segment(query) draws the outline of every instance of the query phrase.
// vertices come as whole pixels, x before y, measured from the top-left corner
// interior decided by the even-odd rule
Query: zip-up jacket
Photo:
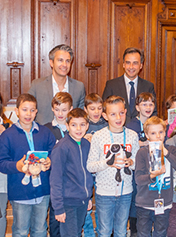
[[[137,184],[136,206],[137,206],[145,208],[154,208],[154,201],[156,198],[157,200],[159,195],[156,183],[156,178],[152,179],[150,178],[149,165],[149,147],[148,146],[141,148],[138,152],[136,156],[135,180]],[[165,163],[166,171],[164,175],[161,192],[161,196],[164,200],[164,207],[168,206],[172,204],[173,194],[173,173],[172,168],[176,169],[176,147],[172,146],[165,145],[166,149],[168,150],[168,154],[165,157]]]
[[[28,200],[40,197],[46,195],[50,195],[49,178],[50,171],[48,170],[40,173],[41,182],[42,184],[37,187],[33,187],[32,182],[27,185],[23,185],[21,181],[24,177],[24,173],[18,171],[16,167],[17,162],[30,150],[29,145],[26,138],[25,132],[14,124],[3,133],[0,137],[0,172],[8,174],[8,200]],[[36,151],[48,151],[49,157],[53,147],[55,143],[55,138],[49,129],[44,126],[38,124],[39,130],[36,129],[32,132],[33,136],[34,146]]]
[[[51,198],[52,205],[56,215],[62,214],[65,212],[64,205],[69,206],[79,206],[91,197],[92,193],[93,181],[92,175],[87,171],[86,166],[90,145],[90,144],[86,139],[82,138],[81,141],[81,145],[78,145],[76,141],[69,136],[67,133],[64,138],[59,141],[55,146],[51,154],[51,172],[50,176]]]

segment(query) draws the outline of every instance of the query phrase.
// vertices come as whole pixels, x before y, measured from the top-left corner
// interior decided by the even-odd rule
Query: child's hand
[[[5,127],[2,125],[0,125],[0,135],[4,130],[5,132]]]
[[[45,168],[45,170],[49,170],[51,165],[51,161],[49,157],[47,157],[45,161],[44,160],[43,164]]]
[[[24,162],[26,158],[26,155],[25,155],[16,163],[16,167],[19,172],[20,172],[27,173],[22,170],[22,169],[24,165]]]
[[[125,167],[128,167],[133,165],[133,160],[129,158],[127,159],[128,158],[124,158],[125,163]]]
[[[91,210],[92,208],[92,200],[90,199],[88,204],[87,211]]]
[[[164,121],[167,126],[168,124],[168,119],[167,119]]]
[[[139,140],[139,146],[142,147],[140,146],[145,146],[149,145],[149,141],[147,140],[143,142]]]
[[[163,153],[165,157],[168,153],[168,151],[164,146],[163,144]]]
[[[160,170],[151,171],[150,174],[150,178],[152,179],[166,172],[165,164],[164,166],[163,164]]]
[[[114,167],[118,169],[121,169],[121,166],[125,164],[124,159],[125,158],[121,158],[117,155],[116,154],[113,165],[110,166],[113,167]]]
[[[65,223],[66,215],[66,213],[62,213],[64,214],[56,215],[55,214],[55,219],[60,222]]]
[[[92,138],[92,134],[88,133],[90,134],[87,134],[83,137],[86,139],[90,142],[91,142]]]

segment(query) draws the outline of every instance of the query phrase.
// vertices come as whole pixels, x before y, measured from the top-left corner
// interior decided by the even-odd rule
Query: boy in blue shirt
[[[66,134],[64,138],[59,141],[54,148],[51,155],[51,159],[52,163],[51,168],[50,182],[51,188],[51,200],[53,208],[55,213],[55,217],[60,223],[60,231],[61,237],[66,237],[70,236],[77,237],[81,237],[82,228],[86,214],[89,201],[92,194],[93,179],[91,174],[86,170],[86,164],[90,146],[90,143],[84,138],[83,138],[88,128],[88,120],[86,112],[79,108],[76,108],[69,112],[67,118],[67,124],[66,124],[69,134]]]
[[[23,168],[26,157],[26,153],[30,150],[41,151],[48,151],[49,155],[55,143],[54,135],[51,133],[49,129],[34,122],[37,111],[37,103],[34,96],[27,94],[23,94],[18,97],[15,110],[19,120],[16,124],[14,124],[0,136],[0,172],[8,174],[8,198],[11,202],[13,210],[13,224],[12,228],[13,236],[27,236],[30,229],[30,236],[35,237],[42,237],[47,235],[47,225],[46,221],[50,190],[49,185],[50,163],[50,159],[48,156],[44,164],[46,170],[45,172],[41,171],[40,176],[41,180],[41,184],[36,187],[33,186],[32,182],[26,185],[21,184],[24,177]]]
[[[67,132],[66,125],[66,119],[69,112],[73,108],[72,103],[72,98],[70,94],[66,92],[58,92],[53,98],[51,103],[52,107],[52,110],[54,114],[54,118],[52,122],[50,123],[45,124],[45,126],[49,128],[54,135],[56,139],[56,143],[57,142],[62,138],[64,137]],[[60,237],[60,222],[58,222],[55,218],[54,211],[50,200],[49,208],[50,206],[49,217],[50,237]]]

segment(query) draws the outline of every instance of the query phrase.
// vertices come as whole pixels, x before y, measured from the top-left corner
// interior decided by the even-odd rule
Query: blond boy
[[[137,231],[139,237],[146,236],[150,236],[152,227],[152,223],[154,222],[153,236],[161,237],[165,237],[167,234],[168,223],[169,217],[169,213],[172,206],[173,190],[173,181],[172,166],[175,170],[176,166],[176,148],[172,146],[162,145],[162,150],[164,157],[164,163],[159,170],[151,171],[149,164],[149,147],[144,147],[139,150],[136,156],[136,161],[135,178],[137,185],[136,205],[137,207]],[[165,122],[161,119],[155,116],[153,116],[146,121],[144,125],[144,131],[148,140],[151,142],[159,141],[163,144],[165,136],[165,132],[166,128]],[[159,211],[156,205],[157,203],[162,204]]]

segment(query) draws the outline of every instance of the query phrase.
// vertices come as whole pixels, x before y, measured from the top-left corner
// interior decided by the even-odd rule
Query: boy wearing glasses
[[[146,121],[153,113],[155,106],[155,98],[152,93],[146,92],[142,92],[136,99],[136,109],[138,112],[138,116],[134,118],[128,123],[126,127],[131,129],[137,132],[139,139],[139,143],[140,147],[146,146],[148,145],[148,141],[143,130],[143,125]],[[137,230],[136,223],[137,221],[136,214],[135,199],[137,191],[136,186],[134,174],[134,170],[133,173],[133,186],[132,201],[130,211],[130,224],[131,236],[133,237],[137,236]]]

